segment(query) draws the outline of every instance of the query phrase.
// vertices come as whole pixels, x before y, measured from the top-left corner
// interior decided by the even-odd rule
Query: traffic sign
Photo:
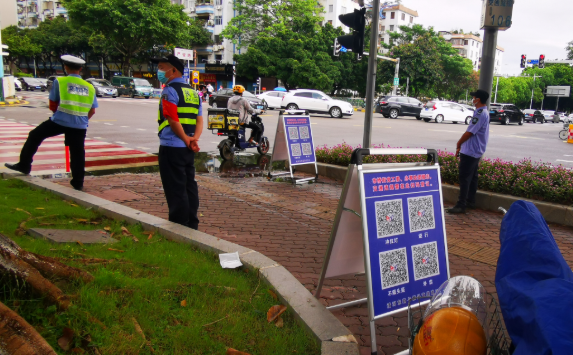
[[[535,65],[539,64],[539,60],[537,59],[529,59],[531,60],[527,60],[527,64],[534,65]]]
[[[394,78],[394,82],[393,84],[394,86],[398,86],[399,84],[399,78],[395,77],[397,78]]]
[[[197,71],[193,71],[192,74],[192,83],[195,84],[199,84],[199,72]]]

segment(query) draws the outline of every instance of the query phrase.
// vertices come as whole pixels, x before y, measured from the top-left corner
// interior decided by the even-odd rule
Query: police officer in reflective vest
[[[31,131],[21,151],[19,162],[15,164],[4,164],[9,168],[25,174],[30,173],[34,155],[43,141],[48,138],[63,134],[65,135],[65,145],[69,147],[70,153],[70,164],[72,176],[70,183],[75,190],[82,190],[84,182],[85,170],[85,153],[84,146],[89,119],[95,114],[95,110],[98,106],[95,90],[91,84],[81,78],[80,73],[82,66],[86,62],[82,59],[68,54],[61,57],[68,76],[64,77],[59,77],[54,81],[49,96],[49,109],[54,113],[50,119],[42,123]]]
[[[199,151],[198,141],[203,129],[202,104],[198,94],[182,77],[184,69],[183,64],[173,54],[166,57],[151,60],[158,64],[157,79],[165,85],[160,100],[158,117],[160,146],[158,154],[160,174],[169,210],[169,221],[181,224],[197,230],[199,222],[197,212],[199,205],[198,188],[195,180],[194,153]]]

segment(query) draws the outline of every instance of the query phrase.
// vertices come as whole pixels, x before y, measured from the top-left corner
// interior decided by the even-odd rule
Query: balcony
[[[207,25],[203,27],[208,31],[212,33],[214,33],[214,26],[210,25]]]
[[[206,46],[197,47],[194,49],[198,52],[196,53],[203,53],[201,54],[208,53],[213,53],[213,46],[211,45]]]
[[[31,11],[27,13],[27,18],[38,18],[38,16],[37,12],[33,11]]]
[[[197,4],[195,8],[195,13],[198,14],[213,14],[214,12],[214,6],[211,4]]]
[[[56,7],[55,11],[57,15],[67,15],[67,10],[65,8],[61,7],[57,8]]]

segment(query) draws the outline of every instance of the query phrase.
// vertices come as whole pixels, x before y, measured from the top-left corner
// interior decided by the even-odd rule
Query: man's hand
[[[188,139],[186,142],[187,147],[191,150],[196,153],[200,151],[200,149],[198,143],[198,139],[194,137],[188,137]]]
[[[462,149],[458,147],[456,150],[456,152],[455,157],[459,157],[460,153],[460,149]]]

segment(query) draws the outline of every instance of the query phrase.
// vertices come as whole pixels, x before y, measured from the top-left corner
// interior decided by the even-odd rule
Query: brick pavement
[[[284,266],[311,292],[315,289],[325,253],[332,224],[342,186],[340,182],[322,178],[320,183],[294,187],[288,183],[271,182],[262,177],[221,177],[216,174],[197,174],[201,203],[200,210],[200,230],[207,233],[261,252]],[[446,215],[450,268],[451,276],[468,275],[475,277],[483,284],[487,291],[496,295],[494,282],[496,261],[499,248],[499,232],[502,214],[477,210],[465,215]],[[167,219],[167,208],[159,175],[155,174],[123,174],[86,178],[85,192]],[[406,312],[377,321],[377,340],[379,354],[393,354],[407,348],[407,317]],[[331,305],[365,297],[366,288],[364,275],[352,275],[335,279],[327,279],[320,300],[326,305]],[[337,310],[332,313],[353,332],[360,344],[362,354],[370,354],[370,333],[368,323],[368,311],[365,305]],[[573,228],[555,225],[549,226],[568,264],[573,266]],[[67,186],[68,180],[53,180]]]

